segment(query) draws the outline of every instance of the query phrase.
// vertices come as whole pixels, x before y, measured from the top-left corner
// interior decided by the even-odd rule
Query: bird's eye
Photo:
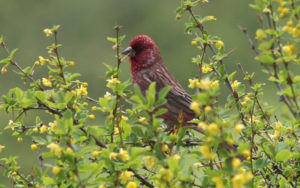
[[[143,50],[145,48],[141,46],[135,46],[133,49],[137,52],[139,52]]]

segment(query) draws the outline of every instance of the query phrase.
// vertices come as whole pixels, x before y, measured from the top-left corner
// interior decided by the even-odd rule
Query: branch
[[[290,111],[294,117],[297,117],[298,113],[295,111],[290,102],[288,98],[284,95],[280,95],[280,99],[287,105]],[[239,26],[241,31],[244,33],[250,44],[250,48],[254,51],[257,56],[259,53],[256,49],[252,40],[249,36],[248,33],[247,29],[241,26]],[[280,79],[279,78],[277,71],[277,65],[275,64],[273,64],[273,68],[274,72],[273,75],[276,79]],[[279,91],[281,92],[284,90],[278,82],[274,82],[274,83]],[[270,73],[270,69],[269,67],[265,65],[261,62],[261,63]],[[271,22],[269,16],[268,17],[268,23],[271,24]],[[274,47],[272,45],[272,52],[274,51]],[[255,47],[252,47],[253,46]]]
[[[17,171],[13,171],[16,172],[17,177],[18,176],[27,183],[27,186],[34,186],[34,184],[32,183],[23,176]],[[0,163],[0,167],[4,168],[5,169],[10,171],[10,169],[3,164]]]
[[[225,80],[224,80],[228,88],[232,94],[235,100],[237,109],[239,112],[241,121],[242,121],[244,125],[247,125],[244,119],[245,115],[244,114],[241,110],[241,106],[240,101],[238,94],[232,87],[230,81],[226,72],[225,73]],[[200,30],[203,35],[204,33],[204,28],[203,24],[199,22],[197,18],[195,16],[192,10],[192,8],[191,6],[187,6],[186,9],[191,15],[196,24],[196,27]],[[211,44],[207,44],[210,49],[215,56],[217,54],[215,50],[213,48]],[[214,70],[220,78],[221,74],[217,71],[218,70],[214,68]],[[224,64],[222,60],[219,60],[219,63],[225,68]]]
[[[81,130],[86,134],[91,136],[94,140],[96,144],[97,145],[103,148],[107,148],[107,145],[96,137],[96,136],[90,133],[87,133],[86,129],[83,127],[81,127],[80,130]]]
[[[136,171],[131,168],[128,168],[129,171],[133,172],[135,177],[140,180],[142,184],[148,186],[146,187],[154,188],[154,186],[144,178],[138,174],[137,175]]]

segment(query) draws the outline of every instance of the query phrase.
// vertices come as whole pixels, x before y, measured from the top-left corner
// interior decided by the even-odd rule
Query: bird
[[[149,86],[152,82],[156,82],[156,95],[158,95],[159,91],[163,88],[167,86],[171,86],[172,88],[166,96],[167,102],[159,108],[165,108],[169,111],[159,116],[159,117],[163,119],[165,124],[167,125],[167,130],[171,130],[178,122],[180,115],[183,126],[193,125],[187,122],[197,117],[193,110],[190,109],[190,105],[193,100],[174,76],[170,72],[164,63],[162,58],[160,54],[160,51],[155,43],[149,36],[145,35],[137,35],[130,41],[129,46],[121,53],[129,56],[129,60],[131,65],[131,74],[133,83],[138,85],[144,96]]]

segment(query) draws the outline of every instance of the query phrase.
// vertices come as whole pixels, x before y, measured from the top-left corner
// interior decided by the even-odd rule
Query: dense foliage
[[[200,4],[204,7],[207,0],[198,1],[182,0],[175,16],[179,19],[186,14],[190,16],[190,21],[186,23],[185,33],[195,36],[190,44],[199,50],[199,54],[191,60],[199,70],[199,77],[189,79],[189,88],[196,89],[190,107],[199,117],[191,121],[206,133],[184,127],[179,114],[177,123],[172,131],[166,131],[163,122],[158,116],[164,113],[167,109],[154,110],[166,102],[165,96],[170,91],[169,87],[162,89],[156,96],[155,83],[151,84],[145,97],[136,85],[132,86],[131,81],[119,81],[120,64],[127,59],[120,54],[121,45],[126,35],[119,36],[120,26],[115,26],[116,36],[107,38],[113,43],[113,48],[116,52],[116,67],[107,66],[107,91],[105,95],[96,100],[88,96],[88,83],[77,79],[81,74],[71,72],[74,62],[65,59],[59,55],[60,45],[57,40],[59,26],[43,30],[47,37],[53,37],[53,44],[47,47],[48,57],[39,56],[32,66],[23,68],[14,58],[15,50],[9,51],[5,41],[0,37],[0,44],[9,56],[0,61],[2,74],[7,73],[7,67],[14,67],[17,74],[24,82],[24,87],[13,87],[7,94],[2,96],[0,108],[12,116],[6,127],[20,143],[24,137],[31,137],[33,143],[27,147],[37,154],[41,163],[33,166],[31,174],[22,174],[17,161],[23,159],[12,156],[0,159],[0,167],[4,169],[4,176],[10,178],[14,187],[125,187],[129,188],[142,187],[233,187],[237,188],[248,187],[299,187],[300,165],[299,143],[300,95],[300,77],[291,70],[297,67],[300,61],[298,55],[300,28],[300,22],[298,14],[300,7],[297,0],[256,0],[249,6],[258,11],[261,27],[256,30],[256,43],[249,36],[246,28],[240,27],[249,41],[252,50],[257,54],[255,58],[277,88],[277,94],[285,107],[282,116],[277,115],[272,107],[263,101],[263,83],[253,83],[254,73],[249,73],[239,64],[239,69],[232,73],[227,73],[225,67],[226,57],[230,55],[221,39],[208,33],[204,25],[217,19],[213,16],[201,16],[195,15],[192,8]],[[218,99],[221,94],[220,88],[224,84],[230,91],[226,104],[220,104]],[[53,119],[48,122],[38,116],[34,117],[26,115],[32,111],[39,111],[48,115]],[[102,124],[94,125],[92,120],[100,113],[106,117]],[[233,79],[237,71],[244,75],[244,82]],[[48,69],[48,74],[41,77],[35,75],[42,69]],[[35,119],[35,124],[28,125],[29,119]],[[4,142],[0,147],[0,152],[6,147]]]

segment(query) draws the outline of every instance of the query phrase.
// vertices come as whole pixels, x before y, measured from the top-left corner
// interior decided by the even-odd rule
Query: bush
[[[171,131],[165,131],[163,120],[157,117],[166,112],[166,109],[154,110],[166,102],[165,97],[171,89],[167,87],[156,94],[154,81],[144,96],[137,85],[132,86],[131,81],[122,81],[118,79],[120,63],[125,60],[120,53],[120,47],[126,35],[120,36],[120,27],[116,25],[116,37],[107,37],[113,44],[113,48],[116,52],[116,68],[106,65],[107,91],[105,95],[97,100],[88,97],[88,83],[78,80],[80,74],[69,72],[75,63],[60,56],[57,38],[59,26],[43,30],[47,37],[53,37],[54,43],[47,47],[48,57],[40,57],[33,65],[25,68],[21,67],[14,58],[16,49],[10,52],[4,40],[0,37],[0,44],[9,56],[0,61],[2,74],[7,73],[7,66],[13,67],[24,82],[26,88],[15,87],[9,90],[8,94],[2,96],[0,109],[13,116],[6,127],[20,143],[25,136],[32,139],[31,150],[36,152],[40,160],[40,164],[35,165],[30,174],[22,174],[16,156],[2,158],[0,165],[4,170],[4,176],[9,177],[14,187],[121,187],[134,188],[139,186],[152,187],[236,187],[299,187],[300,165],[299,140],[299,106],[300,76],[291,71],[291,66],[296,67],[300,63],[297,49],[299,45],[300,25],[298,14],[300,7],[294,0],[257,0],[249,6],[257,11],[262,25],[256,32],[257,46],[248,34],[247,29],[240,26],[256,55],[255,59],[260,63],[269,80],[275,84],[278,90],[277,94],[285,106],[283,115],[278,120],[273,108],[263,101],[263,83],[254,83],[253,79],[256,74],[246,72],[239,63],[239,70],[244,76],[245,84],[233,78],[237,71],[229,74],[225,68],[225,58],[230,55],[220,37],[210,35],[205,29],[206,22],[213,22],[216,18],[212,16],[199,16],[194,14],[193,8],[199,4],[205,4],[208,0],[196,1],[182,1],[175,17],[179,19],[186,14],[190,15],[190,22],[186,23],[185,33],[195,35],[190,44],[199,49],[199,54],[191,60],[199,70],[199,76],[189,80],[189,87],[196,90],[190,107],[198,116],[190,122],[198,125],[205,133],[183,126],[179,115],[178,122]],[[34,116],[25,118],[28,111],[39,111],[49,115],[52,119],[49,123],[36,115],[34,125],[27,125],[28,119],[34,119]],[[226,104],[219,104],[220,88],[221,83],[225,85],[230,91]],[[95,117],[94,112],[101,112],[105,117],[105,122],[99,125],[89,124]],[[37,77],[38,67],[48,70],[48,75]],[[0,152],[5,149],[5,145],[0,145]],[[94,104],[90,109],[89,104]]]

